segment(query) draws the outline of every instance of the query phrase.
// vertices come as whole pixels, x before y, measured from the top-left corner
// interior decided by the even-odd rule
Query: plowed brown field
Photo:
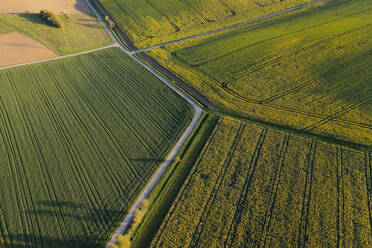
[[[22,34],[17,32],[13,32],[1,35],[0,36],[0,67],[27,62],[54,57],[58,56],[54,52],[38,42],[33,40]]]
[[[10,1],[0,1],[0,14],[15,14],[27,12],[36,13],[43,9],[47,9],[58,13],[61,12],[72,14],[83,13],[90,13],[90,9],[86,4],[84,0],[36,0],[12,0]]]

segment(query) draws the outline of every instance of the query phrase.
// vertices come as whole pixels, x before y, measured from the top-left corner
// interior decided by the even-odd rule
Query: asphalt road
[[[192,121],[176,144],[170,152],[165,160],[158,169],[135,202],[106,246],[106,248],[110,248],[112,244],[116,244],[117,236],[124,233],[134,219],[136,210],[140,208],[143,200],[147,198],[163,174],[185,142],[195,128],[200,119],[203,110],[200,107],[195,101],[174,85],[142,60],[135,56],[136,53],[142,53],[148,50],[180,42],[229,30],[257,22],[287,13],[307,7],[325,1],[323,0],[319,0],[309,3],[301,5],[269,15],[259,18],[227,27],[201,34],[196,35],[173,41],[160,44],[140,50],[130,51],[123,46],[121,44],[105,23],[97,12],[89,2],[88,0],[85,0],[94,13],[103,24],[114,40],[117,46],[125,53],[138,63],[148,70],[193,106],[194,110],[194,115]]]
[[[169,153],[164,162],[160,165],[158,169],[144,189],[121,223],[119,227],[112,237],[110,241],[107,243],[106,248],[110,248],[110,245],[116,243],[116,239],[119,234],[123,234],[133,220],[136,210],[140,208],[143,200],[147,198],[163,174],[193,131],[199,122],[203,110],[194,100],[170,82],[164,77],[144,62],[134,55],[139,53],[152,49],[192,39],[225,31],[260,21],[296,10],[304,8],[324,1],[325,0],[320,0],[281,11],[270,15],[245,22],[224,28],[193,36],[192,36],[177,40],[156,45],[148,48],[132,51],[127,50],[116,38],[97,12],[89,2],[85,0],[88,5],[103,24],[115,42],[115,44],[100,48],[73,54],[47,59],[14,65],[3,67],[0,68],[0,70],[8,69],[26,65],[34,64],[77,56],[86,54],[113,47],[118,47],[135,61],[145,68],[189,103],[191,104],[194,110],[193,119],[176,144]]]
[[[115,41],[116,45],[125,53],[138,63],[145,68],[154,75],[160,80],[184,99],[190,104],[191,104],[194,110],[193,119],[176,144],[169,153],[165,160],[159,167],[138,198],[125,217],[116,231],[113,235],[110,241],[107,243],[106,248],[110,248],[110,245],[116,243],[116,239],[118,235],[123,234],[133,220],[136,210],[140,208],[143,200],[147,198],[165,171],[172,162],[175,157],[188,138],[192,133],[199,121],[203,110],[199,106],[196,102],[182,91],[175,86],[165,78],[141,60],[134,55],[133,52],[128,51],[125,47],[121,45],[109,28],[104,23],[100,16],[90,3],[86,0],[87,3],[94,13],[100,20]]]

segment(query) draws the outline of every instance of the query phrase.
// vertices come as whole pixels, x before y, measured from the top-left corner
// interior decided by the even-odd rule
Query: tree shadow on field
[[[109,236],[126,213],[119,205],[115,199],[111,207],[103,206],[96,208],[87,207],[85,204],[77,202],[61,201],[40,201],[35,203],[35,209],[30,209],[25,211],[28,221],[22,224],[29,228],[18,228],[16,232],[9,232],[9,234],[3,236],[3,240],[0,239],[0,247],[24,248],[41,246],[45,247],[64,248],[86,248],[104,247],[104,245],[110,237]],[[22,233],[22,230],[29,230],[25,233]]]
[[[72,208],[84,208],[84,205],[80,203],[76,203],[64,201],[59,201],[58,203],[54,201],[39,201],[39,204],[47,206],[54,207],[64,206]]]
[[[93,14],[89,7],[85,2],[84,0],[76,0],[76,3],[74,5],[75,9],[81,12],[89,15],[93,17],[95,17],[94,12]]]
[[[131,162],[135,162],[150,163],[160,163],[164,162],[164,159],[160,158],[136,158],[134,159],[130,159]]]
[[[9,235],[4,237],[6,239],[12,240],[13,243],[5,243],[3,247],[22,248],[38,247],[41,243],[34,240],[42,240],[44,247],[65,248],[81,248],[96,247],[100,247],[100,246],[91,241],[96,239],[94,236],[88,239],[85,237],[76,237],[69,239],[65,239],[51,238],[43,236],[35,235]]]
[[[50,27],[52,27],[46,21],[42,19],[38,13],[22,13],[18,15],[23,18],[27,21],[35,24],[44,25]]]
[[[101,24],[97,22],[91,23],[87,23],[87,21],[81,22],[83,21],[79,20],[78,21],[76,24],[90,28],[100,29],[104,29],[103,25],[102,27]]]

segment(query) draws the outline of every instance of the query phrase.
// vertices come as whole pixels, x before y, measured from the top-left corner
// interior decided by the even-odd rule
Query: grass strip
[[[168,211],[190,171],[204,146],[204,145],[214,128],[219,118],[218,115],[209,113],[204,114],[199,124],[187,142],[183,147],[175,161],[167,170],[151,194],[148,200],[149,204],[148,210],[142,221],[138,226],[131,238],[131,247],[135,248],[146,247],[151,241],[161,224],[164,217]]]

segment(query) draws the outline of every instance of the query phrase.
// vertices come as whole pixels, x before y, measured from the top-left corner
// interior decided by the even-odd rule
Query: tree
[[[105,16],[105,19],[108,24],[110,28],[114,28],[115,26],[115,22],[111,20],[108,16]]]

